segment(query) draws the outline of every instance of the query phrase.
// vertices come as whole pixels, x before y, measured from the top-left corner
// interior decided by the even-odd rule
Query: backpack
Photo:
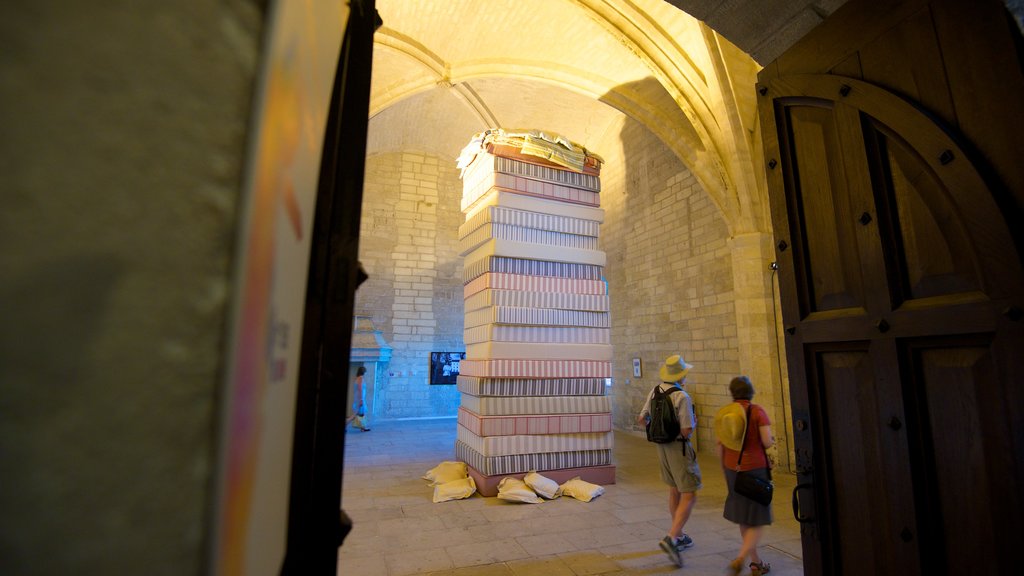
[[[656,443],[668,443],[676,440],[679,436],[681,428],[677,413],[671,395],[680,390],[675,387],[663,391],[659,385],[654,388],[650,406],[650,418],[646,427],[647,440]]]

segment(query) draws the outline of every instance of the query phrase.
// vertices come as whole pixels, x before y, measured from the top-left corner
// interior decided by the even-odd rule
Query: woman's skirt
[[[757,526],[770,525],[773,520],[771,507],[762,505],[746,497],[734,492],[734,486],[737,472],[726,468],[725,473],[729,492],[724,507],[724,518],[732,522],[748,526]],[[761,478],[768,479],[768,468],[760,468],[748,471]]]

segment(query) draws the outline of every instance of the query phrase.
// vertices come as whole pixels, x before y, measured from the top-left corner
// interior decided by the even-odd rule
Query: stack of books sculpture
[[[605,382],[611,375],[609,299],[603,275],[606,254],[598,249],[598,231],[604,215],[599,202],[601,159],[563,137],[539,131],[511,132],[492,130],[476,135],[458,158],[463,180],[462,210],[467,217],[459,232],[461,254],[464,258],[465,343],[467,357],[461,362],[458,387],[461,394],[455,458],[466,463],[481,495],[493,496],[502,477],[522,477],[531,470],[560,483],[576,477],[597,484],[614,484],[615,469],[610,460],[613,441],[610,399],[605,395]]]

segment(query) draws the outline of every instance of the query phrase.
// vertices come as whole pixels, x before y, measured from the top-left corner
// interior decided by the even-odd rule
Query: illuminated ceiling
[[[692,170],[733,226],[743,220],[760,229],[759,216],[751,214],[746,197],[760,195],[752,175],[752,137],[757,125],[754,84],[760,65],[748,55],[754,53],[765,63],[799,37],[780,43],[798,29],[800,36],[843,2],[779,0],[672,0],[389,0],[376,1],[383,24],[375,36],[368,153],[414,150],[454,159],[473,134],[489,128],[539,128],[560,133],[599,153],[610,128],[628,117],[646,127]],[[675,6],[687,8],[730,36],[731,41]]]

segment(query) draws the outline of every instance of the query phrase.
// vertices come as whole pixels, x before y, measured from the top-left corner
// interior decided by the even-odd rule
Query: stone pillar
[[[773,236],[767,233],[749,233],[731,237],[729,243],[732,259],[738,347],[740,372],[750,377],[756,389],[755,402],[764,407],[772,421],[776,442],[775,456],[777,465],[788,470],[790,460],[787,456],[791,445],[788,432],[789,404],[788,383],[785,377],[785,352],[778,347],[784,342],[779,335],[780,314],[777,310],[777,296],[775,275],[770,267],[774,257]]]

